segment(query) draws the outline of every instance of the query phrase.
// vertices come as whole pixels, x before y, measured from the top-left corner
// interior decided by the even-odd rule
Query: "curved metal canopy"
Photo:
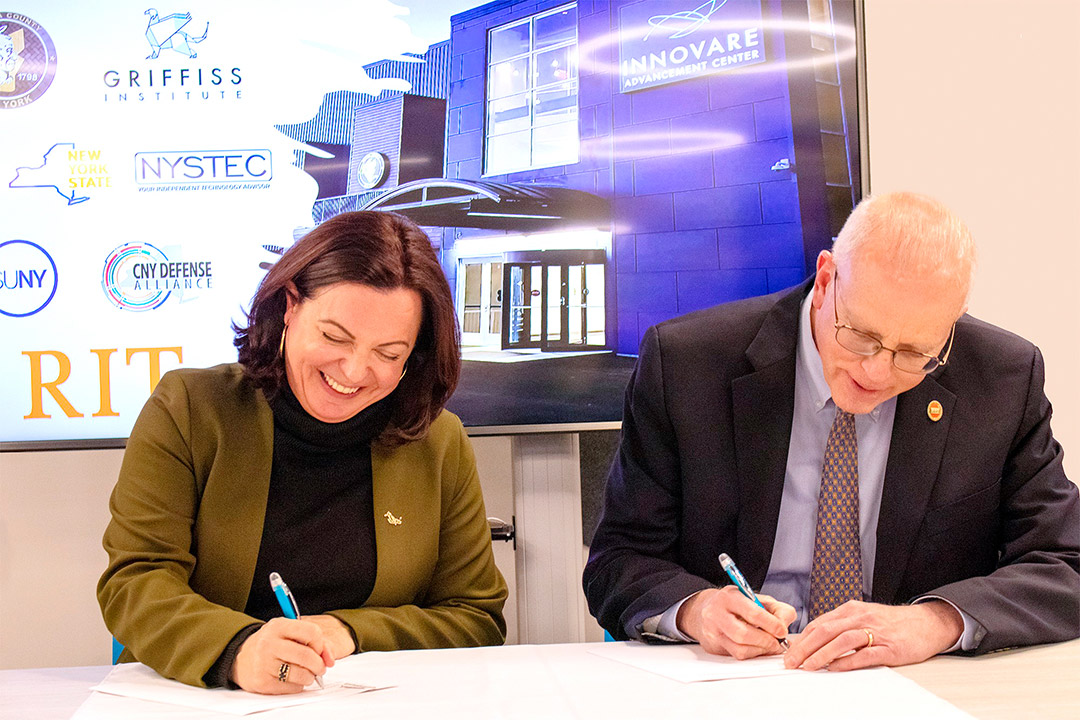
[[[464,227],[521,231],[584,227],[607,229],[611,223],[610,208],[607,201],[588,192],[557,186],[516,184],[442,178],[416,180],[400,185],[371,199],[359,209],[392,211],[406,216],[421,225],[436,227]]]

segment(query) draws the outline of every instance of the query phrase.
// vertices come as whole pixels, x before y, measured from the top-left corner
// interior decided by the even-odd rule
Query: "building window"
[[[492,175],[576,163],[579,156],[577,49],[577,6],[571,4],[493,29],[489,32],[485,161],[485,175]]]

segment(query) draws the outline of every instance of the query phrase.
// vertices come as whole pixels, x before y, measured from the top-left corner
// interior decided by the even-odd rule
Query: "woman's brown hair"
[[[384,290],[404,288],[416,291],[422,300],[423,315],[415,347],[407,361],[407,372],[389,398],[393,405],[391,418],[379,441],[392,446],[422,438],[455,389],[460,371],[460,337],[450,288],[428,237],[415,223],[399,215],[384,212],[364,211],[342,213],[319,225],[291,247],[267,273],[253,299],[245,327],[233,324],[239,360],[249,379],[271,397],[286,381],[284,360],[279,352],[289,283],[293,283],[302,302],[327,287],[338,283],[357,283]]]

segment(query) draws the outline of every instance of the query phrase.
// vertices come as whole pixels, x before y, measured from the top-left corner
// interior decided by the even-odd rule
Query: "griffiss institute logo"
[[[51,39],[42,26],[27,16],[12,12],[0,12],[0,107],[10,109],[29,105],[41,97],[51,85],[56,68],[56,51]]]
[[[184,302],[185,294],[212,290],[212,269],[210,261],[188,262],[174,262],[160,249],[149,243],[131,242],[120,246],[110,253],[105,263],[102,278],[102,288],[111,303],[120,309],[139,312],[157,309],[175,295],[179,302]]]
[[[55,261],[44,248],[30,241],[17,239],[0,243],[0,315],[17,318],[31,316],[42,310],[52,301],[57,289],[57,271]]]
[[[241,99],[240,87],[242,80],[240,68],[200,67],[198,63],[191,63],[191,67],[162,67],[158,65],[135,68],[105,70],[103,80],[106,90],[104,102],[137,103],[172,101],[224,101]],[[156,9],[150,8],[144,13],[148,18],[144,34],[149,46],[150,53],[145,59],[149,61],[185,59],[194,60],[198,57],[197,46],[209,38],[209,21],[204,24],[200,35],[189,11],[161,16]]]

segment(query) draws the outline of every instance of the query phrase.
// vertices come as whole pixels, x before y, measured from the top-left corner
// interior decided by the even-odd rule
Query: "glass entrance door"
[[[539,348],[545,351],[563,351],[604,348],[606,343],[604,269],[603,263],[529,263],[507,262],[504,278],[504,296],[507,300],[502,348]]]
[[[502,348],[540,348],[543,342],[542,334],[543,320],[543,268],[540,264],[518,263],[505,263],[503,298],[506,306],[504,316],[506,320],[502,341]]]
[[[567,265],[567,341],[570,346],[581,347],[605,347],[606,337],[604,298],[605,294],[604,281],[604,266],[600,264]]]
[[[458,262],[458,312],[463,346],[499,348],[502,321],[503,265],[500,259],[464,259]]]

